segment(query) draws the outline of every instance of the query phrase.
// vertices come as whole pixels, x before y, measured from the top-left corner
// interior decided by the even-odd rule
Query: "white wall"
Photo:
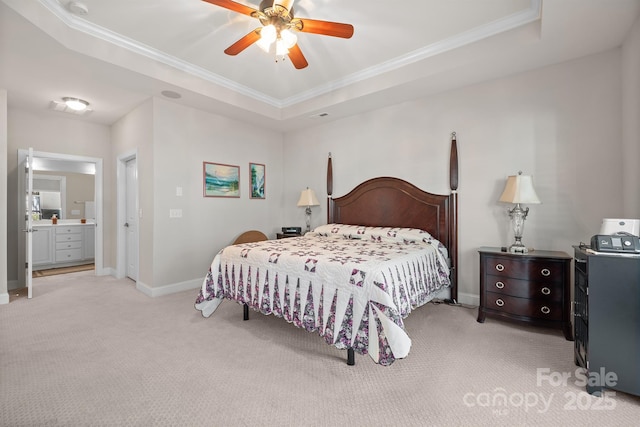
[[[155,98],[114,125],[114,158],[133,147],[142,145],[147,148],[138,152],[139,186],[140,202],[145,212],[141,221],[140,244],[140,275],[138,288],[151,295],[157,295],[201,284],[215,254],[235,239],[241,232],[252,229],[260,230],[273,237],[282,223],[282,134]],[[203,161],[240,166],[241,198],[203,198]],[[266,199],[249,199],[249,166],[250,162],[266,164]],[[170,208],[182,210],[182,218],[169,218]],[[178,186],[182,191],[182,196],[177,195]]]
[[[0,88],[0,242],[4,241],[7,242],[4,246],[0,246],[0,304],[6,304],[9,302],[7,280],[8,280],[7,261],[7,254],[9,250],[7,238],[7,91]]]
[[[105,178],[105,267],[115,268],[116,160],[122,153],[137,149],[141,206],[144,212],[140,232],[140,279],[151,291],[201,280],[214,254],[245,229],[261,229],[273,238],[282,225],[304,226],[304,209],[295,206],[301,190],[308,186],[316,191],[323,205],[313,209],[312,227],[326,222],[326,159],[329,151],[334,155],[334,194],[340,196],[365,179],[382,175],[398,176],[432,192],[448,192],[449,132],[458,132],[460,164],[460,300],[477,303],[478,271],[477,247],[486,245],[501,246],[513,242],[505,207],[497,203],[506,176],[519,170],[532,175],[543,204],[533,205],[525,228],[524,243],[535,248],[571,252],[571,245],[587,240],[597,231],[602,217],[640,216],[637,186],[638,134],[640,103],[639,26],[637,22],[623,48],[541,69],[475,85],[396,105],[284,135],[159,99],[149,100],[110,128],[49,113],[36,113],[13,109],[8,111],[7,156],[7,257],[9,282],[17,277],[15,249],[17,242],[16,206],[17,200],[17,149],[32,146],[37,150],[103,158]],[[239,165],[241,169],[241,199],[202,198],[202,161]],[[266,200],[253,200],[248,198],[248,162],[266,163]],[[182,219],[169,219],[168,209],[183,209]],[[630,183],[623,183],[622,160],[625,174],[636,174]],[[6,108],[6,93],[0,92],[0,108]],[[176,196],[176,187],[183,188],[183,197]],[[623,198],[623,190],[633,196]]]
[[[138,280],[143,283],[153,283],[153,251],[154,237],[153,233],[154,211],[153,134],[153,100],[149,99],[112,125],[112,155],[113,165],[117,168],[118,157],[125,155],[136,154],[137,175],[138,187],[138,207],[142,213],[138,223],[139,243],[139,251]],[[123,224],[117,224],[117,206],[115,202],[108,214],[114,221],[116,235]],[[107,184],[111,192],[112,200],[118,200],[117,189],[117,178],[115,174],[112,181]],[[116,245],[113,246],[112,259],[117,260]],[[123,232],[120,236],[124,239]],[[123,253],[121,260],[125,258]]]
[[[639,188],[640,178],[640,169],[638,165],[640,161],[640,19],[637,19],[622,47],[622,78],[624,90],[623,95],[623,149],[622,168],[624,172],[624,180],[622,186],[622,192],[624,196],[624,218],[640,218],[640,192]]]
[[[325,178],[327,152],[333,152],[334,195],[340,196],[365,179],[382,175],[401,177],[426,190],[441,193],[448,193],[449,132],[457,131],[460,168],[459,203],[459,289],[461,302],[477,303],[479,266],[477,251],[479,246],[505,246],[513,242],[506,206],[497,202],[503,188],[506,176],[520,171],[532,175],[542,205],[533,205],[526,223],[523,241],[528,247],[572,253],[571,245],[584,241],[597,232],[602,218],[622,215],[623,200],[619,190],[622,181],[621,112],[620,49],[452,91],[355,116],[309,129],[286,134],[284,146],[284,177],[285,223],[304,224],[304,213],[293,206],[301,189],[308,185],[326,197]],[[314,209],[312,227],[326,222],[326,205]]]

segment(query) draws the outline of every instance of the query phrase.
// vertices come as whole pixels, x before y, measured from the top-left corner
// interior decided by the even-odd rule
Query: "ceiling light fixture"
[[[279,1],[277,0],[273,2],[273,6],[268,6],[268,1],[263,1],[260,6],[262,13],[257,16],[263,25],[260,31],[260,38],[256,43],[263,51],[268,52],[271,50],[271,46],[275,44],[276,62],[278,57],[283,57],[289,54],[289,49],[296,45],[297,41],[297,35],[290,29],[296,26],[292,24],[293,14],[292,1]]]
[[[63,97],[62,99],[68,108],[69,108],[75,111],[82,111],[86,110],[89,106],[89,102],[86,101],[78,98],[68,97]]]

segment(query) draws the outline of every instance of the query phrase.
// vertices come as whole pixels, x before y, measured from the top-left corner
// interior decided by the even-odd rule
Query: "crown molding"
[[[330,82],[281,101],[284,108],[288,107],[330,92],[383,74],[446,52],[528,24],[541,18],[542,0],[531,0],[529,8],[506,17],[446,39],[431,44],[404,55],[352,74],[338,81]]]
[[[271,106],[282,109],[378,76],[437,55],[530,23],[541,18],[542,0],[531,0],[528,8],[516,13],[443,40],[369,68],[350,74],[344,78],[325,83],[312,89],[284,99],[277,99],[221,76],[217,74],[154,48],[92,23],[71,13],[58,0],[38,0],[43,5],[68,27],[184,72]]]

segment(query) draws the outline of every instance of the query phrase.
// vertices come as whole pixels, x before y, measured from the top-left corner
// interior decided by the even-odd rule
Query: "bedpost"
[[[450,248],[450,254],[452,267],[451,276],[452,283],[451,296],[453,303],[457,303],[458,297],[458,224],[457,204],[458,174],[458,158],[456,132],[451,132],[451,139],[450,166],[450,182],[451,196],[450,217],[449,224],[450,228],[449,233],[451,237]]]
[[[333,190],[333,182],[332,161],[331,152],[329,152],[327,170],[327,193],[328,197],[327,202],[327,213],[328,223],[334,223],[333,202],[332,196]]]

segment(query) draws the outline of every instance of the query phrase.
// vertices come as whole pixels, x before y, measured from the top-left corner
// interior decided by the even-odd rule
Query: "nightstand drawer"
[[[571,315],[571,300],[569,283],[572,258],[564,252],[537,250],[522,254],[513,254],[496,247],[483,247],[479,249],[480,259],[480,303],[477,321],[483,323],[487,316],[528,324],[556,328],[561,328],[567,340],[572,340]]]
[[[515,315],[548,320],[562,320],[562,307],[560,303],[551,301],[533,300],[505,295],[491,292],[487,292],[486,298],[487,298],[486,308],[490,310],[494,310]]]
[[[562,287],[554,283],[542,281],[538,282],[530,281],[522,279],[517,279],[492,275],[486,275],[486,291],[505,295],[531,299],[538,299],[548,301],[562,301],[563,293]]]
[[[565,270],[565,264],[561,262],[557,262],[549,260],[537,259],[497,257],[486,257],[485,271],[489,274],[504,277],[508,277],[536,281],[543,280],[561,284]]]

